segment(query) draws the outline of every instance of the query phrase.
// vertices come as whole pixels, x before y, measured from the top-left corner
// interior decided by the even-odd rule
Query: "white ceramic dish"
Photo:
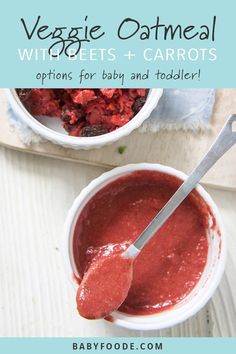
[[[198,312],[209,300],[218,286],[224,270],[226,251],[226,241],[221,219],[218,209],[208,193],[200,185],[196,188],[200,195],[209,206],[216,221],[216,228],[208,230],[208,239],[209,247],[207,263],[202,276],[196,287],[192,291],[185,299],[170,309],[160,313],[142,316],[128,315],[117,311],[112,314],[112,322],[123,327],[134,330],[158,330],[173,326],[189,318]],[[187,177],[184,173],[169,167],[156,164],[141,163],[128,165],[116,168],[103,174],[94,180],[85,188],[75,200],[68,214],[65,224],[63,243],[64,256],[66,263],[66,268],[72,281],[72,273],[78,276],[73,257],[72,244],[75,225],[79,215],[90,198],[99,190],[107,184],[115,179],[132,171],[143,170],[151,170],[160,171],[177,177],[183,180]],[[73,285],[77,288],[77,283]]]
[[[63,147],[77,149],[84,149],[86,150],[94,148],[98,148],[105,145],[110,144],[129,134],[143,123],[149,116],[158,103],[163,91],[162,89],[150,89],[147,99],[144,105],[134,118],[122,127],[112,132],[103,135],[92,137],[74,137],[67,135],[67,134],[62,127],[61,121],[56,118],[54,119],[42,117],[37,119],[30,114],[21,102],[17,94],[15,89],[5,89],[9,101],[14,111],[24,123],[25,123],[36,133],[48,140],[56,144],[62,145]]]

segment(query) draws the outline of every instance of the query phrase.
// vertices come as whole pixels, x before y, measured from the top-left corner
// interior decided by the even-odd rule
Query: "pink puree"
[[[131,285],[133,273],[133,259],[123,257],[121,251],[108,254],[102,254],[101,257],[97,257],[95,261],[92,262],[88,270],[85,274],[78,290],[76,299],[77,301],[77,308],[81,316],[90,319],[96,319],[105,317],[115,310],[117,310],[126,298]]]
[[[195,189],[186,199],[163,226],[156,235],[144,248],[135,260],[133,266],[133,277],[131,287],[125,300],[119,308],[120,311],[133,314],[148,314],[166,310],[180,301],[193,289],[198,282],[204,270],[208,251],[207,231],[210,209]],[[99,257],[103,254],[102,250],[109,244],[123,244],[125,249],[140,234],[156,214],[174,193],[181,183],[179,179],[173,176],[153,171],[141,171],[131,173],[112,182],[99,191],[87,204],[79,217],[75,230],[73,247],[76,266],[81,277],[89,273],[89,266]],[[114,293],[120,289],[120,284],[110,279],[110,288],[114,289]],[[101,290],[103,281],[98,277],[94,284]],[[112,263],[108,263],[106,270],[108,276],[111,271]],[[103,295],[107,291],[103,289]],[[106,257],[111,257],[112,253]]]

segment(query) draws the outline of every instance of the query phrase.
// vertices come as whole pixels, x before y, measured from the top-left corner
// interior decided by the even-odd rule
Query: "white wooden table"
[[[101,320],[97,321],[87,321],[78,316],[75,307],[75,293],[64,272],[63,260],[60,251],[60,245],[63,225],[67,211],[73,200],[88,182],[103,172],[104,168],[94,167],[22,153],[0,147],[0,336],[160,336],[236,336],[236,192],[211,189],[207,188],[221,211],[228,238],[228,257],[225,275],[218,289],[213,298],[201,312],[193,318],[176,327],[158,332],[139,332],[122,329]]]

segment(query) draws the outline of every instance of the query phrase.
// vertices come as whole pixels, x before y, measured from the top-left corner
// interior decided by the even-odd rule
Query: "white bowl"
[[[137,114],[128,123],[114,131],[103,135],[92,137],[74,137],[70,136],[63,130],[61,122],[59,119],[36,118],[31,115],[21,102],[17,94],[15,89],[5,89],[9,101],[14,111],[20,118],[26,124],[36,133],[48,140],[56,144],[62,145],[63,147],[77,149],[86,149],[98,148],[105,145],[110,144],[131,133],[135,129],[139,127],[149,116],[158,103],[159,100],[162,95],[163,91],[162,89],[150,89],[145,104]]]
[[[112,322],[123,327],[134,330],[158,330],[173,326],[189,318],[199,311],[209,300],[218,286],[224,270],[226,251],[226,241],[221,219],[218,209],[208,193],[199,185],[196,189],[205,202],[208,204],[216,221],[217,229],[208,229],[208,240],[209,246],[207,262],[203,273],[198,283],[186,298],[173,307],[165,311],[156,314],[139,316],[135,315],[130,315],[117,311],[112,314]],[[78,275],[73,256],[73,249],[72,245],[75,225],[79,215],[86,204],[96,192],[115,179],[132,171],[143,170],[151,170],[163,172],[177,177],[184,181],[187,177],[185,174],[170,167],[157,164],[141,163],[139,164],[132,164],[116,168],[103,174],[91,182],[88,186],[84,188],[80,194],[75,200],[69,212],[65,223],[63,244],[64,256],[70,279],[72,280],[72,274]],[[73,283],[76,289],[78,285],[74,281]]]

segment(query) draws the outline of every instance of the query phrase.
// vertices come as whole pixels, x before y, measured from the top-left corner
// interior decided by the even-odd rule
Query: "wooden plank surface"
[[[64,272],[63,261],[61,253],[61,240],[63,223],[67,212],[73,200],[84,186],[95,177],[101,174],[105,169],[101,167],[89,166],[22,153],[1,147],[0,152],[0,290],[0,336],[236,336],[236,192],[219,190],[211,188],[206,188],[219,207],[227,233],[229,250],[225,275],[217,291],[210,302],[195,316],[182,324],[166,330],[150,332],[132,331],[119,328],[102,320],[96,321],[88,321],[81,318],[77,315],[75,307],[75,293]]]
[[[114,144],[97,150],[85,151],[77,151],[70,149],[65,149],[59,146],[49,143],[42,143],[29,146],[24,145],[9,124],[6,114],[6,98],[2,90],[0,90],[0,118],[1,122],[0,137],[0,144],[22,151],[59,158],[106,167],[116,166],[136,162],[152,162],[165,164],[176,168],[189,174],[193,168],[205,153],[222,127],[228,115],[236,112],[236,89],[222,89],[217,91],[216,101],[212,118],[212,130],[196,134],[182,131],[178,131],[151,133],[146,134],[136,131],[127,137]],[[216,187],[236,189],[236,145],[218,162],[204,178],[203,182]],[[127,147],[124,154],[120,155],[117,150],[120,145],[124,145]]]

